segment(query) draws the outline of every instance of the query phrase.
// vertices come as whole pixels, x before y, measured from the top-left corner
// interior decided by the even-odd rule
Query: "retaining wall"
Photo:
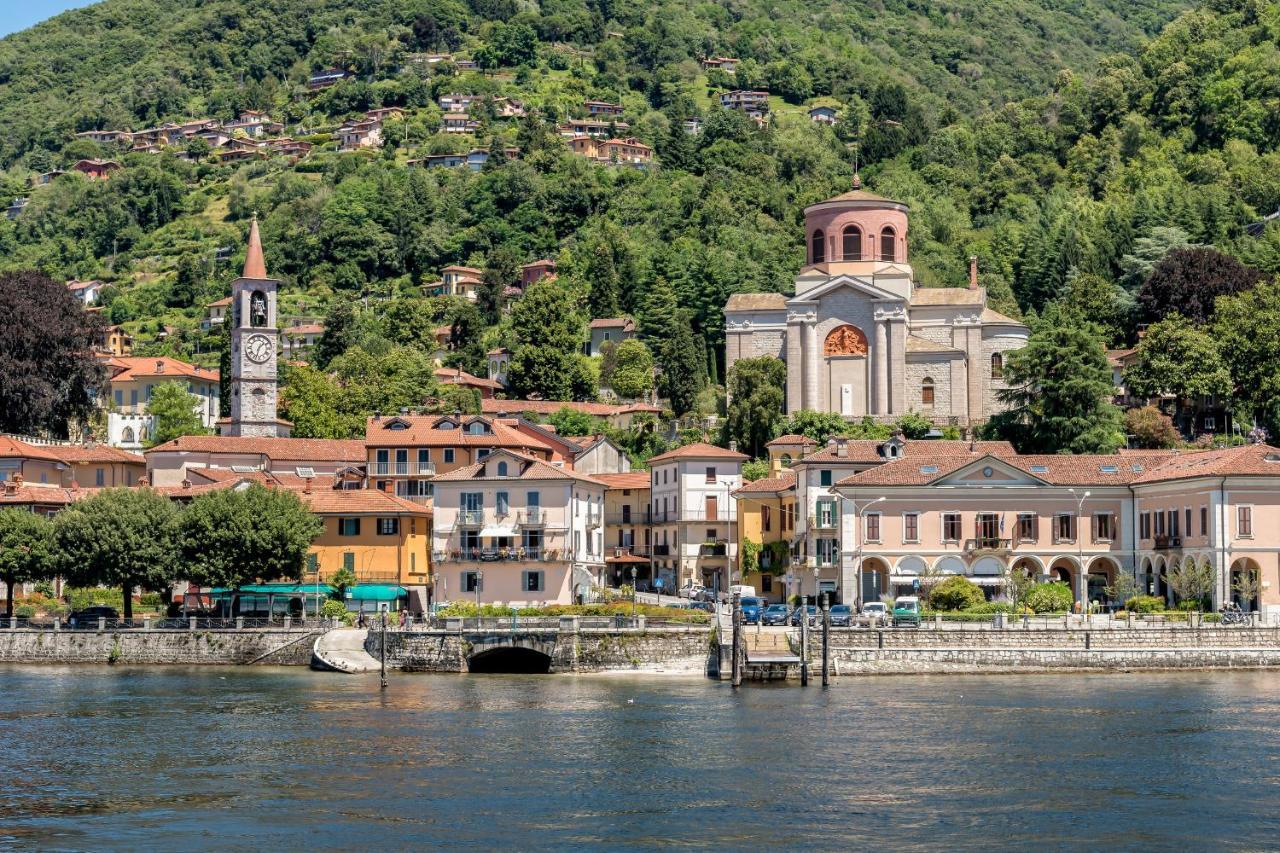
[[[309,665],[315,638],[321,633],[311,630],[200,630],[58,631],[17,629],[0,631],[0,662],[52,664],[85,663],[156,664],[203,664],[234,665],[254,662],[264,665]]]

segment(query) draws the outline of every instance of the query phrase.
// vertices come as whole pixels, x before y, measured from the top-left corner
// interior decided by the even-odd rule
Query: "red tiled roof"
[[[522,432],[499,420],[484,418],[492,431],[473,435],[458,425],[448,429],[436,427],[441,420],[464,426],[480,416],[463,416],[459,418],[441,415],[397,415],[368,419],[364,444],[368,447],[390,447],[433,446],[510,448],[531,449],[550,452],[552,447],[537,437]],[[407,425],[405,429],[390,429],[389,424],[401,421]]]
[[[499,391],[503,386],[497,381],[479,377],[457,368],[438,368],[433,372],[438,381],[444,384],[465,385],[488,388]]]
[[[646,471],[602,474],[593,474],[592,478],[602,482],[610,489],[633,489],[637,490],[650,488],[650,473]]]
[[[734,495],[743,494],[775,494],[794,489],[797,481],[797,474],[793,471],[784,471],[776,476],[763,478],[745,484],[733,492]]]
[[[1203,477],[1250,476],[1280,476],[1280,449],[1266,444],[1254,444],[1217,450],[1184,452],[1172,455],[1157,467],[1149,469],[1136,480],[1140,483],[1158,482]]]
[[[590,320],[590,328],[634,328],[634,321],[629,318],[624,317],[620,318],[603,318]]]
[[[429,506],[414,503],[378,489],[335,489],[328,486],[321,487],[313,483],[310,492],[306,491],[306,482],[296,476],[283,483],[277,475],[253,472],[234,476],[207,483],[198,483],[157,487],[156,491],[170,498],[179,499],[237,487],[243,483],[256,483],[271,487],[280,487],[296,494],[314,514],[400,514],[407,513],[429,516],[433,513]]]
[[[501,455],[512,457],[522,465],[518,472],[503,478],[487,471],[488,476],[480,477],[480,472],[488,465],[501,461],[501,456],[495,454],[482,461],[458,468],[434,477],[432,482],[447,481],[465,481],[477,479],[492,480],[576,480],[595,485],[605,485],[602,481],[555,466],[538,459],[510,451],[500,451]]]
[[[804,445],[818,445],[817,441],[803,434],[785,434],[766,443],[766,447]]]
[[[58,456],[53,454],[49,447],[30,444],[7,436],[0,436],[0,458],[14,458],[37,459],[52,462],[58,462],[62,461]]]
[[[363,464],[366,460],[365,442],[358,439],[342,440],[326,439],[226,436],[183,436],[148,450],[146,454],[181,451],[194,452],[238,454],[259,454],[273,460],[288,461],[326,461]]]
[[[1174,451],[1149,451],[1145,453],[1113,454],[1083,454],[1029,455],[980,453],[960,455],[917,452],[841,479],[839,486],[903,486],[926,485],[944,478],[976,462],[989,460],[996,464],[1003,463],[1049,485],[1066,486],[1126,486],[1144,479],[1147,473],[1167,462],[1176,455]]]
[[[281,331],[283,335],[304,334],[322,334],[325,330],[324,324],[306,324],[290,327]]]
[[[227,296],[212,302],[207,303],[206,307],[217,307],[230,306],[233,300],[231,296]]]
[[[112,376],[110,381],[124,381],[142,378],[169,377],[179,377],[194,378],[216,383],[219,379],[219,371],[215,369],[203,368],[169,357],[149,357],[124,356],[112,358],[109,364],[122,368]]]
[[[145,465],[145,458],[140,454],[130,452],[106,445],[99,444],[86,446],[78,445],[66,445],[50,446],[47,450],[62,461],[69,464],[74,463],[86,464],[91,463],[123,463]]]
[[[737,461],[745,461],[749,459],[747,455],[703,442],[696,442],[653,457],[649,460],[650,464],[678,459],[723,459]]]
[[[870,439],[847,440],[847,456],[838,456],[829,444],[821,450],[794,461],[796,465],[820,462],[884,463],[894,461],[880,454],[885,441]],[[912,458],[923,455],[970,455],[971,442],[961,440],[937,440],[908,440],[903,443],[902,458]],[[1015,453],[1011,444],[1004,441],[978,441],[971,444],[977,454],[1011,455]]]
[[[75,489],[39,484],[24,484],[11,489],[0,484],[0,506],[65,506],[95,494],[97,490],[79,488]]]

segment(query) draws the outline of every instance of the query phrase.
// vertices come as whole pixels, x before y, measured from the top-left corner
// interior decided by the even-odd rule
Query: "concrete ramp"
[[[364,646],[368,633],[368,629],[341,628],[328,631],[317,639],[313,648],[311,665],[312,669],[351,673],[360,673],[380,670],[380,662],[367,653]]]

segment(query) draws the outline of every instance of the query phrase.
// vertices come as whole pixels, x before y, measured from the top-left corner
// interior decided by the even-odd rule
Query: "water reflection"
[[[1189,841],[1251,847],[1274,845],[1279,672],[844,679],[830,690],[768,687],[731,688],[691,677],[394,676],[383,694],[375,677],[345,677],[296,669],[0,668],[0,842],[59,848],[207,847],[346,848],[380,844],[535,848],[691,845],[721,847],[910,848],[1014,846],[1164,848]]]

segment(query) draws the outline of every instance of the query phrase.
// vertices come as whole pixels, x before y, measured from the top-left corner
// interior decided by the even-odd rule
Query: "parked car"
[[[710,613],[715,613],[715,606],[712,602],[702,601],[692,601],[688,604],[688,608],[694,610],[698,610]]]
[[[851,627],[853,614],[852,609],[849,605],[837,604],[830,607],[830,623],[832,627]]]
[[[749,585],[734,585],[729,587],[729,596],[737,595],[743,598],[756,597],[756,591],[754,587]]]
[[[895,599],[892,615],[893,627],[912,627],[919,628],[921,623],[921,611],[918,597],[912,596],[903,596]]]
[[[764,608],[764,603],[761,599],[754,597],[745,597],[740,599],[742,615],[744,624],[756,624],[760,622],[762,612]]]
[[[798,626],[801,624],[802,612],[804,613],[809,626],[812,627],[817,624],[817,609],[815,605],[808,605],[803,607],[796,607],[791,616],[791,626]]]
[[[109,621],[120,619],[119,612],[111,606],[91,606],[78,611],[72,612],[68,618],[68,624],[74,628],[92,628],[97,626],[99,619],[105,619]]]
[[[693,580],[689,580],[678,590],[679,597],[693,600],[697,600],[704,591],[705,593],[705,587],[701,584]]]
[[[861,616],[870,618],[876,620],[880,620],[886,618],[888,614],[888,609],[884,602],[877,601],[875,602],[865,602],[862,608]]]
[[[765,608],[760,617],[761,624],[768,626],[785,625],[789,622],[791,610],[786,604],[773,604]]]

